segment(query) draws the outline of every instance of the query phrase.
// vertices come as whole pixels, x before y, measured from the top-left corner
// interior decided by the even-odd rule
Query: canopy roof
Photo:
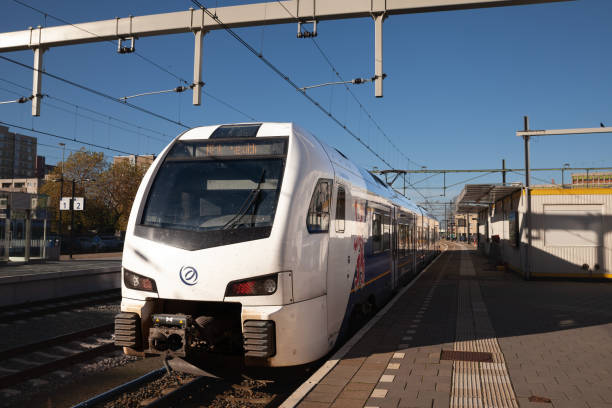
[[[486,184],[467,184],[456,200],[455,203],[457,213],[473,213],[478,212],[489,205],[494,203],[500,199],[512,194],[522,189],[522,184],[512,185]]]

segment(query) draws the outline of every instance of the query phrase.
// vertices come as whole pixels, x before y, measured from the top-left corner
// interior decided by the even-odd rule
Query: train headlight
[[[230,282],[227,287],[225,296],[244,296],[267,295],[271,295],[275,293],[277,289],[278,275],[274,274],[261,277],[253,278],[237,281]]]
[[[130,289],[145,291],[153,292],[157,292],[156,285],[155,281],[153,279],[137,274],[126,269],[123,269],[124,277],[124,284]]]

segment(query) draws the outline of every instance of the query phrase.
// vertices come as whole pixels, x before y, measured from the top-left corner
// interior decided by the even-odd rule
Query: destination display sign
[[[227,141],[215,141],[183,142],[177,143],[167,157],[169,160],[178,159],[187,159],[192,158],[199,159],[233,157],[266,156],[277,156],[285,154],[286,139],[272,139],[270,140]]]

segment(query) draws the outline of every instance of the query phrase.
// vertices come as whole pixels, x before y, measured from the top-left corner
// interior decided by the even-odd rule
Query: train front
[[[280,366],[299,364],[311,360],[318,352],[305,347],[295,352],[301,336],[308,336],[308,331],[320,329],[318,320],[305,314],[305,308],[293,305],[292,272],[282,260],[282,222],[289,210],[287,201],[279,198],[292,196],[283,189],[292,124],[254,124],[195,128],[181,135],[162,152],[144,177],[133,206],[126,234],[122,265],[122,297],[121,312],[115,319],[115,343],[132,355],[158,355],[181,358],[192,362],[224,365],[231,361],[257,365]],[[280,337],[278,325],[284,328]]]

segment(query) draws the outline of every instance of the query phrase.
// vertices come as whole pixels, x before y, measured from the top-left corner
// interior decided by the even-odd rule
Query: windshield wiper
[[[230,229],[238,225],[240,225],[239,222],[244,215],[248,212],[249,208],[255,204],[252,214],[251,223],[253,227],[254,223],[254,216],[256,212],[259,203],[258,199],[261,191],[261,186],[265,179],[265,168],[262,172],[260,179],[255,189],[251,190],[251,191],[241,206],[237,214],[228,221],[222,228],[224,230]]]

